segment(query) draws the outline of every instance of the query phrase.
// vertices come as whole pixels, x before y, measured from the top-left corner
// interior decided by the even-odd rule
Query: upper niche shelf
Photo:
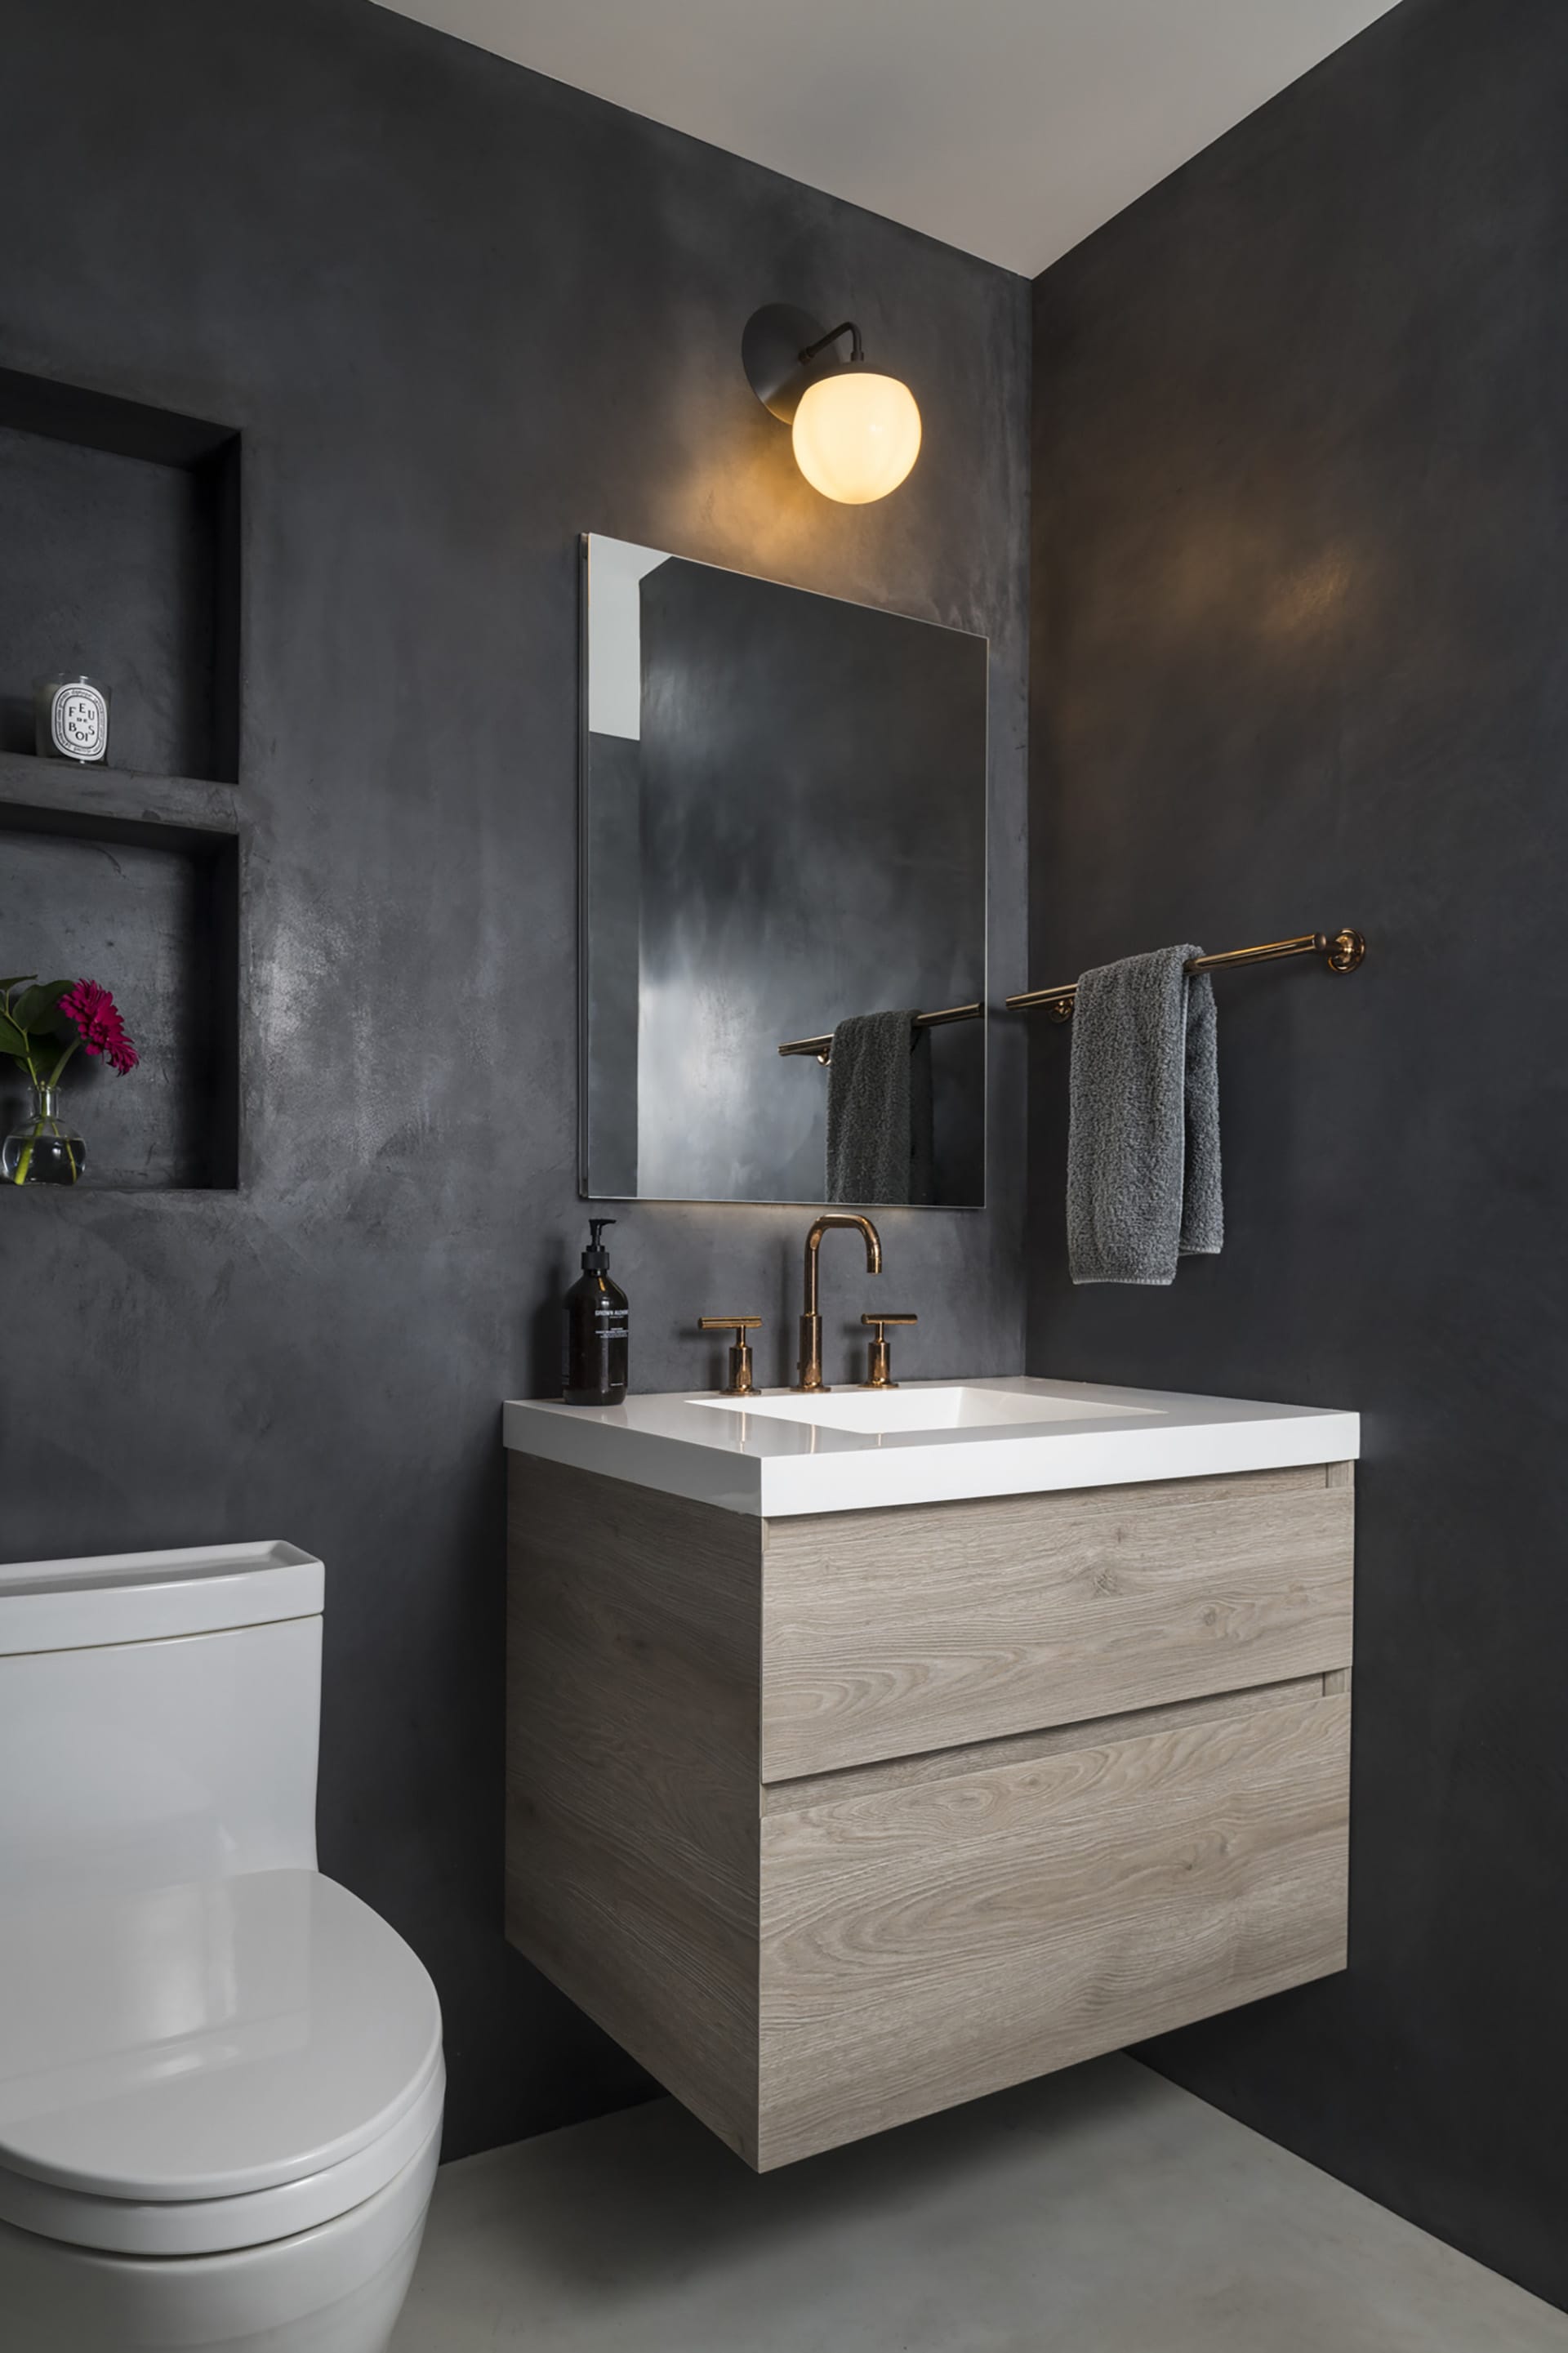
[[[102,764],[80,764],[20,754],[0,753],[0,826],[16,830],[35,830],[108,841],[163,842],[167,847],[203,849],[218,846],[212,837],[233,836],[237,830],[237,795],[232,786],[203,778],[130,772]]]
[[[237,781],[240,438],[229,427],[77,386],[0,368],[0,754],[26,755],[34,752],[33,691],[36,679],[84,672],[110,690],[110,754],[121,771],[232,783]],[[61,765],[79,783],[78,806],[91,770]]]

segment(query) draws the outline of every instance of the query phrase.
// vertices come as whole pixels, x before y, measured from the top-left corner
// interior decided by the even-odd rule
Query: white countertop
[[[509,1449],[742,1513],[771,1517],[1246,1472],[1353,1459],[1359,1455],[1359,1416],[1352,1412],[1020,1377],[979,1381],[909,1383],[881,1396],[847,1387],[824,1393],[820,1400],[769,1390],[762,1398],[793,1417],[774,1419],[738,1400],[694,1391],[630,1397],[618,1408],[572,1408],[557,1401],[510,1400],[504,1407],[504,1442]],[[911,1425],[897,1429],[847,1429],[801,1418],[817,1410],[847,1418],[885,1410]],[[919,1420],[993,1412],[1008,1419],[920,1429]]]

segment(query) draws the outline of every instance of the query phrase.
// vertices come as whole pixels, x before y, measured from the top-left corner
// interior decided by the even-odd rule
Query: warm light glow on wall
[[[802,474],[821,494],[843,503],[868,503],[886,496],[908,477],[921,449],[921,424],[919,408],[909,388],[898,379],[853,366],[811,383],[801,397],[793,420],[793,448]]]

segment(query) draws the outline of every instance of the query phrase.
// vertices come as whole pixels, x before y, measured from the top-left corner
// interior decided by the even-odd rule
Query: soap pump
[[[602,1407],[620,1404],[626,1396],[629,1308],[626,1293],[608,1277],[609,1253],[602,1240],[603,1229],[616,1219],[591,1219],[589,1247],[582,1253],[582,1275],[567,1293],[563,1303],[563,1398],[571,1406]]]

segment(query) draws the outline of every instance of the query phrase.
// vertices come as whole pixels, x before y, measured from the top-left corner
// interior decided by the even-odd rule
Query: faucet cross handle
[[[762,1326],[762,1316],[704,1315],[699,1318],[699,1328],[703,1331],[732,1330],[735,1336],[729,1352],[729,1381],[721,1395],[748,1396],[755,1393],[752,1348],[746,1338],[747,1332]]]
[[[868,1344],[868,1379],[858,1386],[867,1388],[890,1388],[899,1386],[890,1377],[890,1346],[886,1336],[887,1326],[914,1326],[918,1322],[917,1315],[910,1314],[866,1314],[861,1316],[862,1324],[874,1329],[875,1335]]]

